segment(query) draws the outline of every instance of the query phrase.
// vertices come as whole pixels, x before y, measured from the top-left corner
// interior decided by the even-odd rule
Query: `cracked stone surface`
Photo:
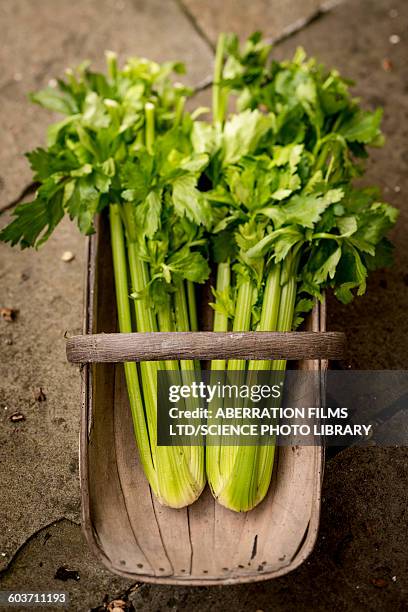
[[[407,563],[408,452],[401,448],[350,449],[327,461],[321,529],[317,546],[309,560],[293,574],[274,581],[252,585],[192,589],[144,585],[130,594],[131,582],[108,573],[92,557],[81,534],[77,464],[80,376],[77,368],[65,363],[64,332],[79,333],[82,323],[83,261],[84,241],[67,220],[39,253],[17,251],[0,244],[0,305],[20,310],[13,324],[0,320],[0,445],[2,502],[0,513],[0,583],[0,589],[23,587],[66,590],[71,596],[70,610],[81,612],[101,606],[105,596],[111,599],[127,592],[135,608],[146,611],[177,610],[251,610],[314,611],[405,610],[408,602]],[[26,91],[41,86],[67,66],[88,57],[100,63],[105,48],[114,48],[120,55],[141,54],[158,59],[184,57],[190,68],[190,82],[196,83],[210,72],[211,52],[206,38],[214,41],[217,31],[234,29],[242,35],[265,22],[264,32],[274,36],[275,21],[265,19],[265,0],[227,2],[214,6],[213,1],[176,0],[85,0],[78,2],[43,0],[18,0],[0,3],[2,30],[0,96],[3,111],[0,116],[0,207],[18,195],[31,177],[22,152],[42,142],[50,114],[26,103]],[[401,208],[401,217],[393,236],[396,246],[396,264],[390,271],[377,273],[370,279],[367,295],[346,308],[331,300],[329,306],[329,328],[347,331],[350,349],[347,362],[356,368],[408,368],[407,337],[408,261],[407,236],[408,90],[407,86],[408,4],[403,0],[350,0],[317,19],[275,47],[276,58],[292,54],[299,45],[357,81],[356,91],[370,106],[383,105],[385,110],[384,128],[388,141],[385,148],[374,153],[365,182],[380,184],[387,200]],[[79,572],[81,580],[61,583],[53,578],[57,568],[64,565]],[[302,18],[304,8],[318,3],[281,1],[280,20],[289,5]],[[68,264],[61,261],[62,252],[70,250],[76,258]],[[34,392],[41,386],[47,398],[44,402],[35,401]],[[19,411],[26,420],[12,424],[10,416]],[[200,102],[208,103],[208,92],[200,93]],[[397,45],[390,42],[393,35],[400,36]]]
[[[221,3],[217,0],[208,0],[204,2],[197,0],[184,0],[184,5],[188,8],[198,27],[215,43],[219,32],[224,31],[237,32],[241,37],[245,37],[258,30],[262,31],[264,35],[273,39],[278,39],[284,35],[300,27],[314,17],[321,9],[323,10],[333,3],[322,0],[303,0],[299,2],[293,2],[286,0],[261,0],[249,2],[245,0],[226,0]]]
[[[39,591],[63,591],[69,594],[70,605],[67,609],[84,612],[98,605],[106,595],[109,602],[131,587],[133,583],[128,580],[115,576],[95,563],[82,535],[80,526],[66,519],[62,519],[45,527],[34,534],[23,548],[16,556],[10,568],[2,575],[1,584],[1,590],[19,590],[23,589]],[[65,581],[54,577],[60,567],[77,573],[78,579],[72,578]]]
[[[0,487],[3,493],[0,508],[0,551],[6,555],[0,557],[1,569],[5,566],[15,552],[33,532],[63,516],[79,522],[78,456],[79,378],[78,369],[66,363],[64,352],[64,331],[79,332],[81,328],[83,259],[84,241],[69,222],[65,222],[45,248],[37,252],[10,250],[4,244],[0,244],[0,305],[18,309],[16,320],[11,323],[0,320],[0,416],[1,420],[0,451],[2,469],[0,473]],[[70,250],[76,255],[71,263],[61,261],[62,252]],[[46,400],[40,403],[34,399],[35,388],[43,388]],[[25,421],[14,423],[10,421],[11,415],[18,412],[24,415]]]

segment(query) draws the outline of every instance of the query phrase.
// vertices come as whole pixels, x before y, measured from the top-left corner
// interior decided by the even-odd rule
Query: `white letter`
[[[180,400],[180,397],[178,393],[179,389],[179,386],[177,385],[171,385],[169,388],[169,399],[172,403],[177,402]]]

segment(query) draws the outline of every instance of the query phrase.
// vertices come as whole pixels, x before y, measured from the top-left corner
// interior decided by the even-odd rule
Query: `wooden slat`
[[[119,363],[116,367],[114,409],[114,438],[119,479],[129,521],[139,546],[148,560],[155,574],[159,576],[166,576],[173,575],[173,568],[168,558],[162,541],[159,527],[157,522],[150,488],[140,463],[138,451],[133,430],[133,425],[124,375],[123,366]],[[142,568],[126,568],[130,571],[138,572]]]
[[[265,501],[246,515],[246,521],[239,540],[233,566],[240,568],[240,575],[252,575],[256,572],[260,574],[278,570],[289,565],[301,542],[309,524],[311,508],[313,470],[315,463],[315,449],[311,447],[301,447],[295,450],[291,447],[280,447],[277,456],[273,481]]]
[[[164,506],[159,503],[154,496],[153,501],[157,523],[159,527],[163,544],[168,558],[173,567],[174,575],[182,579],[187,578],[191,575],[191,566],[192,552],[189,528],[188,516],[188,512],[187,508],[175,509]],[[159,573],[164,576],[164,573],[159,569]],[[145,528],[141,525],[141,529]]]
[[[338,359],[343,353],[345,342],[345,335],[339,332],[211,332],[152,332],[154,333],[109,334],[96,334],[77,336],[68,339],[66,347],[68,360],[77,363],[104,362],[147,361],[174,359],[200,359],[204,360],[222,358],[259,359]]]
[[[190,537],[192,550],[191,569],[191,575],[196,576],[200,576],[204,579],[214,575],[214,562],[215,558],[213,546],[215,507],[216,503],[212,495],[208,486],[207,486],[197,501],[192,505],[188,509],[190,532]],[[202,545],[205,541],[206,545]]]
[[[98,364],[93,366],[94,390],[94,409],[92,429],[89,444],[89,463],[92,473],[89,480],[90,518],[93,532],[99,542],[103,542],[103,551],[116,571],[125,570],[129,567],[140,573],[153,573],[153,568],[140,548],[132,530],[123,500],[123,496],[117,471],[117,462],[114,439],[113,413],[112,409],[114,382],[114,366],[106,364]]]
[[[220,578],[222,581],[229,577],[233,571],[233,561],[236,554],[241,532],[244,526],[246,517],[246,513],[237,513],[228,509],[216,502],[215,507],[214,525],[213,548],[212,552],[214,556],[213,566],[214,570],[213,578]]]

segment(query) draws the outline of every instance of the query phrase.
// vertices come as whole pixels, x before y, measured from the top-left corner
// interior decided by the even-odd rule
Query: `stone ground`
[[[0,589],[64,589],[70,594],[72,611],[103,610],[103,603],[122,596],[137,610],[257,611],[312,611],[406,610],[408,606],[407,504],[408,450],[404,448],[349,449],[327,460],[320,535],[314,552],[303,566],[288,576],[266,583],[229,587],[197,588],[139,585],[108,573],[92,557],[81,534],[77,450],[80,382],[77,368],[65,363],[63,332],[79,332],[82,322],[83,259],[84,241],[66,221],[40,253],[18,252],[0,244],[0,306],[19,309],[15,322],[0,321],[0,415],[1,421]],[[395,267],[385,273],[376,273],[370,281],[367,295],[346,309],[331,301],[329,328],[347,331],[350,349],[347,363],[356,368],[408,368],[407,343],[408,252],[406,239],[408,224],[407,190],[408,138],[408,3],[404,0],[350,0],[344,3],[282,0],[225,0],[221,3],[210,0],[81,0],[1,0],[0,137],[0,210],[18,198],[31,179],[23,152],[42,142],[49,115],[26,102],[26,92],[44,85],[67,66],[88,58],[100,65],[104,49],[115,49],[121,57],[139,53],[159,60],[182,57],[187,61],[192,84],[208,76],[216,33],[233,29],[243,35],[257,28],[279,41],[274,49],[277,58],[290,54],[299,45],[357,81],[356,92],[371,106],[384,106],[387,146],[374,154],[366,181],[380,183],[388,200],[401,208],[401,217],[393,237],[397,247]],[[54,576],[64,565],[78,573],[65,583]],[[65,264],[60,257],[67,249],[75,254],[75,260]],[[22,413],[26,420],[15,423],[9,420],[14,413]],[[41,386],[46,400],[35,399]]]

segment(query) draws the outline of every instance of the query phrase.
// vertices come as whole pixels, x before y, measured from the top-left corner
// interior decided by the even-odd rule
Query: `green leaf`
[[[34,173],[34,180],[44,180],[54,173],[58,168],[55,167],[55,156],[51,154],[43,148],[38,148],[26,154],[27,157],[30,163],[31,168]]]
[[[153,173],[153,158],[146,153],[142,153],[132,161],[128,161],[122,166],[120,174],[122,185],[126,188],[122,193],[122,197],[127,201],[136,202],[140,202],[145,200],[150,190]]]
[[[167,262],[168,268],[179,276],[187,280],[198,283],[204,283],[209,276],[210,272],[209,266],[205,258],[197,251],[191,251],[187,248],[183,248],[170,257]]]
[[[387,238],[383,238],[376,246],[375,251],[373,255],[365,255],[364,260],[366,264],[368,269],[371,271],[392,266],[394,259],[393,254],[394,250],[394,246]]]
[[[53,192],[49,195],[39,189],[35,200],[31,202],[19,204],[16,208],[14,212],[15,219],[6,227],[0,233],[0,241],[9,242],[13,246],[19,243],[21,248],[39,246],[46,241],[63,217],[64,212],[62,205],[62,192],[60,188],[54,186]]]
[[[366,288],[367,269],[362,260],[357,250],[353,247],[344,245],[341,258],[336,269],[335,282],[335,288],[334,292],[337,298],[344,304],[351,302],[354,297],[352,289],[357,288],[357,294],[361,295],[365,292]]]
[[[85,99],[83,108],[82,121],[84,126],[91,129],[96,132],[101,129],[106,128],[110,125],[111,120],[109,114],[103,101],[95,92],[89,92]]]
[[[215,146],[215,135],[214,130],[212,125],[201,121],[195,121],[193,125],[191,137],[192,144],[195,152],[199,154],[206,153],[213,153]]]
[[[374,203],[369,209],[360,215],[359,222],[360,227],[353,238],[357,239],[361,238],[372,244],[378,243],[382,238],[394,225],[400,212],[395,208],[385,203]]]
[[[282,254],[289,251],[292,246],[304,238],[303,234],[295,227],[285,227],[267,234],[267,235],[260,240],[247,251],[247,257],[252,258],[262,257],[272,249],[277,241],[281,239],[280,246],[280,253]]]
[[[212,293],[216,300],[215,304],[211,302],[209,304],[215,311],[220,313],[230,319],[233,319],[235,314],[235,301],[233,293],[233,288],[229,287],[222,291],[218,291],[212,287],[211,288]]]
[[[357,231],[358,227],[358,219],[354,216],[342,216],[337,219],[336,224],[341,236],[344,237],[349,237]]]
[[[312,310],[314,306],[314,300],[307,298],[302,298],[297,301],[295,308],[293,327],[296,330],[303,322],[306,314]]]
[[[68,91],[62,91],[55,88],[48,87],[46,89],[30,94],[30,100],[49,110],[59,113],[69,115],[75,114],[79,112],[76,100]]]
[[[326,282],[328,278],[333,279],[336,271],[337,266],[340,260],[342,251],[341,247],[337,247],[332,254],[328,256],[323,265],[314,272],[313,279],[314,282],[319,285]]]
[[[76,114],[66,117],[60,121],[49,126],[47,130],[47,143],[48,147],[53,147],[58,141],[61,136],[61,134],[65,132],[66,128],[68,128],[76,121],[80,118],[80,114]]]
[[[173,182],[172,199],[175,209],[177,215],[181,217],[185,216],[196,224],[200,225],[209,226],[211,219],[210,209],[206,200],[197,188],[197,180],[195,176],[188,175],[180,177]]]
[[[232,232],[228,230],[219,233],[211,236],[212,253],[213,260],[217,263],[225,262],[229,260],[233,260],[237,253],[237,246]]]
[[[71,196],[66,199],[65,206],[71,219],[75,219],[81,232],[86,235],[92,234],[94,231],[93,221],[98,208],[100,198],[100,194],[93,184],[92,178],[87,177],[76,180]]]
[[[78,124],[77,129],[77,133],[79,141],[83,148],[95,158],[99,161],[99,153],[97,145],[92,136],[83,126]]]
[[[365,144],[369,144],[376,140],[381,133],[380,130],[380,126],[383,112],[380,108],[373,112],[359,110],[347,121],[343,124],[339,130],[339,133],[347,140],[351,142],[357,142]]]
[[[178,165],[180,169],[190,173],[198,173],[202,172],[207,165],[209,160],[209,156],[205,153],[194,155],[190,155],[181,160],[181,161]]]
[[[323,195],[295,195],[285,204],[277,206],[265,208],[260,211],[269,218],[273,220],[275,228],[279,228],[284,225],[290,225],[295,224],[303,227],[312,229],[316,223],[320,220],[322,213],[332,204],[341,201],[344,194],[341,189],[333,189],[328,191]]]
[[[349,106],[351,99],[348,87],[350,82],[345,80],[340,77],[337,71],[333,69],[319,88],[319,96],[325,113],[329,115],[333,115],[345,109]]]
[[[286,258],[293,247],[303,241],[303,237],[301,233],[297,231],[288,231],[279,235],[273,243],[273,253],[272,255],[276,263],[282,261]]]
[[[223,150],[224,154],[223,159],[224,164],[230,164],[235,163],[242,157],[254,152],[260,141],[265,135],[269,131],[274,128],[274,117],[271,115],[264,115],[256,110],[252,111],[248,110],[233,116],[230,120],[226,122],[223,133]]]
[[[293,192],[297,190],[301,187],[301,183],[299,175],[293,174],[293,170],[289,169],[288,170],[279,172],[278,184],[278,188],[272,193],[270,197],[275,200],[281,201],[289,197]]]
[[[59,148],[52,148],[47,150],[40,148],[38,148],[26,154],[26,156],[34,173],[34,179],[40,181],[44,182],[53,175],[57,173],[68,176],[74,170],[78,168],[79,164],[77,159],[70,151],[66,150],[61,151]]]
[[[135,207],[135,216],[136,222],[141,233],[145,235],[151,239],[160,227],[160,218],[162,206],[161,200],[162,198],[162,191],[151,191],[143,202]]]
[[[78,177],[76,178],[87,176],[93,173],[93,169],[92,165],[88,163],[89,164],[85,164],[81,167],[74,170],[70,173],[72,177]]]
[[[300,161],[304,148],[304,144],[298,144],[294,143],[289,145],[283,146],[275,146],[272,150],[273,164],[279,167],[282,166],[288,165],[292,170],[296,169]]]

